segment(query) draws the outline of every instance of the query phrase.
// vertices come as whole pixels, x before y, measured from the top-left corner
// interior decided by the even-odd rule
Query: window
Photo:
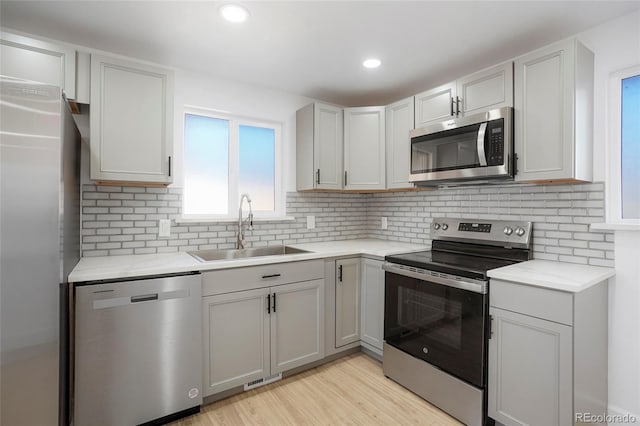
[[[184,172],[183,217],[197,219],[216,219],[236,218],[240,196],[245,193],[249,195],[252,201],[252,209],[256,217],[274,217],[283,215],[280,171],[281,165],[280,153],[281,137],[280,125],[273,123],[267,123],[195,109],[188,109],[184,116]]]
[[[621,85],[621,198],[622,219],[640,219],[640,170],[639,166],[640,158],[640,74],[622,79]]]
[[[613,73],[610,83],[610,100],[609,127],[610,131],[608,171],[607,222],[614,224],[631,225],[640,225],[640,166],[640,113],[640,66]]]

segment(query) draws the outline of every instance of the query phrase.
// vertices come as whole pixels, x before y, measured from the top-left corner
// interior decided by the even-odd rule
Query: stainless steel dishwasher
[[[151,422],[161,424],[199,411],[202,400],[201,386],[202,382],[201,276],[198,272],[185,275],[157,277],[124,281],[106,281],[79,283],[74,285],[75,339],[71,346],[74,371],[73,408],[73,424],[78,426],[93,425],[135,425]]]

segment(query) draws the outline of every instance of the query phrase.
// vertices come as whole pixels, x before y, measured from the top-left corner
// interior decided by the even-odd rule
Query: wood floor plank
[[[362,353],[356,353],[269,385],[249,391],[203,407],[200,414],[175,422],[173,426],[241,426],[246,425],[269,426],[294,425],[352,425],[356,426],[387,425],[458,426],[459,422],[383,375],[381,363]]]

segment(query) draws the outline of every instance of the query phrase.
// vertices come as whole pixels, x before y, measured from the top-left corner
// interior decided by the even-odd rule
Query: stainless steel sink
[[[308,253],[307,251],[287,246],[272,246],[268,247],[261,247],[241,249],[215,249],[186,252],[198,260],[202,262],[248,258],[264,256],[285,255]]]

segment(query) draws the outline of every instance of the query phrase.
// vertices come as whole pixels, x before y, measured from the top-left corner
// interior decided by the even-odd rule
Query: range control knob
[[[440,225],[439,223],[435,223],[434,222],[433,227],[435,230],[439,230],[440,229]]]
[[[517,236],[521,237],[525,234],[525,230],[521,227],[517,227],[515,232]]]
[[[513,229],[511,227],[507,226],[506,226],[503,231],[507,236],[509,236],[513,233]]]
[[[445,223],[443,224],[442,225],[442,230],[446,230],[448,229],[448,225]]]

